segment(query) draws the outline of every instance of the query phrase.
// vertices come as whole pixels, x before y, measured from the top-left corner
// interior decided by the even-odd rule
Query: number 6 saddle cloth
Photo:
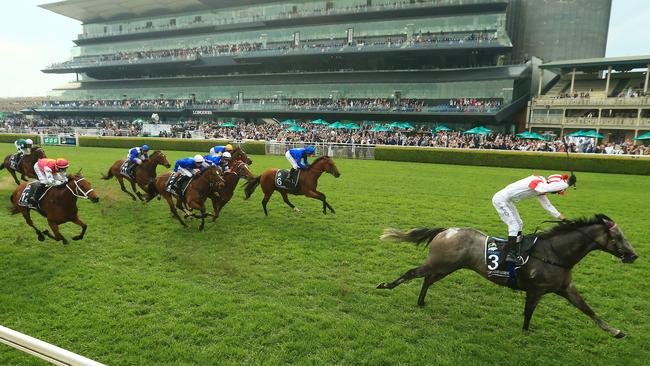
[[[509,278],[511,275],[511,271],[506,260],[507,254],[505,250],[507,243],[507,239],[488,236],[485,243],[485,260],[488,277],[504,277]],[[536,236],[526,236],[523,241],[521,253],[524,258],[524,266],[528,260],[530,252],[537,241],[538,237]]]

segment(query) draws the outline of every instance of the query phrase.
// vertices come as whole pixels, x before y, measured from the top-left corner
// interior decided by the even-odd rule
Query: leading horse
[[[258,185],[260,185],[264,194],[262,201],[262,205],[265,215],[268,216],[267,205],[273,192],[277,190],[282,196],[285,203],[297,212],[302,212],[288,200],[288,193],[296,195],[302,195],[322,201],[323,205],[323,214],[326,214],[328,208],[332,213],[336,213],[332,206],[327,202],[325,194],[317,190],[318,179],[325,171],[337,178],[341,176],[333,160],[328,156],[321,156],[315,160],[307,169],[301,171],[297,187],[294,191],[283,188],[276,187],[275,182],[276,173],[280,169],[269,169],[265,171],[259,176],[247,182],[245,186],[245,199],[249,198],[255,190]]]
[[[127,190],[124,184],[124,180],[127,180],[131,185],[133,191],[141,201],[150,200],[152,192],[149,192],[149,185],[154,182],[157,174],[156,169],[158,165],[162,165],[169,169],[171,166],[167,159],[165,154],[158,150],[156,150],[151,155],[151,156],[140,165],[135,168],[135,179],[124,176],[120,171],[121,167],[125,160],[117,160],[109,169],[107,175],[102,175],[102,179],[108,180],[115,176],[118,181],[122,191],[128,194],[135,201],[137,197]],[[143,190],[148,192],[149,197],[145,198],[136,188],[136,184]]]
[[[82,230],[80,234],[71,238],[74,240],[82,240],[87,229],[87,225],[78,217],[77,198],[88,199],[94,203],[98,202],[99,198],[93,189],[91,183],[84,178],[80,172],[69,178],[67,183],[53,187],[47,190],[39,204],[39,208],[38,212],[47,219],[49,225],[52,230],[52,235],[48,230],[42,231],[35,226],[31,218],[31,209],[18,204],[21,196],[28,183],[23,182],[13,193],[10,198],[12,205],[10,212],[14,214],[22,213],[26,223],[34,229],[38,237],[39,242],[45,240],[45,235],[57,241],[63,241],[63,244],[68,244],[68,240],[59,232],[59,225],[68,222],[72,222],[80,226]]]
[[[599,214],[592,218],[563,223],[539,235],[526,264],[516,271],[516,287],[526,292],[523,330],[528,331],[532,315],[542,296],[548,293],[554,293],[564,298],[596,322],[598,326],[617,338],[621,338],[626,335],[623,331],[611,327],[588,306],[572,282],[571,269],[591,251],[599,250],[609,253],[621,259],[623,263],[633,263],[638,257],[632,246],[627,240],[618,224],[605,215]],[[485,254],[488,235],[472,228],[419,228],[404,232],[394,229],[386,229],[381,240],[414,242],[418,245],[428,243],[430,247],[428,257],[423,265],[411,269],[391,283],[381,283],[376,287],[380,289],[392,289],[402,283],[415,278],[425,277],[418,300],[418,305],[423,306],[426,294],[430,285],[459,269],[466,268],[474,271],[489,280],[503,286],[507,285],[508,278],[488,277]]]
[[[239,156],[236,160],[233,155],[233,159],[231,163],[232,169],[229,171],[222,174],[224,181],[223,187],[219,189],[210,197],[212,201],[214,212],[212,222],[216,221],[219,216],[221,209],[229,202],[240,179],[245,179],[249,180],[254,178],[254,177],[244,160],[240,160],[241,156]]]
[[[30,155],[24,155],[19,166],[14,170],[11,166],[11,158],[13,154],[7,155],[4,159],[3,163],[0,166],[0,170],[5,168],[9,171],[17,185],[20,185],[20,181],[17,179],[16,172],[21,173],[21,180],[27,181],[27,177],[37,178],[36,172],[34,170],[34,165],[38,160],[43,158],[47,158],[46,154],[42,148],[38,147],[33,150]]]

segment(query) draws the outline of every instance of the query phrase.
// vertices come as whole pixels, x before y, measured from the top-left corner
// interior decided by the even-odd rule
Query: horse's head
[[[311,166],[333,175],[333,176],[337,178],[341,175],[336,165],[331,157],[327,156],[321,156],[314,161]]]
[[[159,150],[155,150],[151,155],[149,159],[152,163],[165,166],[166,168],[170,168],[170,164],[166,157],[166,155]]]
[[[241,178],[244,178],[248,180],[254,178],[254,174],[250,171],[246,162],[242,160],[233,158],[231,164],[231,171],[236,174]]]
[[[99,197],[94,190],[91,183],[82,176],[81,170],[74,175],[68,178],[68,182],[66,188],[75,196],[79,198],[89,199],[91,202],[95,203],[99,202]]]
[[[46,155],[44,151],[41,147],[36,147],[38,148],[33,149],[31,153],[32,157],[33,155],[35,159],[39,159],[46,158]]]
[[[209,186],[215,190],[219,190],[223,187],[225,183],[221,174],[221,169],[216,166],[210,166],[205,169],[201,175],[201,177],[207,179]]]
[[[607,252],[621,259],[623,263],[633,263],[638,257],[633,247],[626,238],[621,229],[620,226],[608,217],[604,215],[597,215],[602,224],[603,229],[602,238],[598,243],[603,251]]]
[[[244,162],[244,163],[248,165],[252,165],[252,161],[243,150],[242,148],[238,146],[238,147],[234,149],[231,155],[233,160],[240,160]]]

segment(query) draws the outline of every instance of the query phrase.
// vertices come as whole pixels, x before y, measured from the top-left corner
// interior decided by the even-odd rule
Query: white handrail
[[[2,326],[0,326],[0,342],[37,357],[56,365],[63,366],[105,366],[105,365],[76,354],[27,335]]]

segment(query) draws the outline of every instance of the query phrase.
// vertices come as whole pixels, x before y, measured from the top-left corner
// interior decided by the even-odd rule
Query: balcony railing
[[[650,106],[650,97],[614,97],[610,98],[535,98],[533,101],[533,107],[548,106],[568,107],[581,106],[609,107],[626,106],[631,106],[635,107],[640,106]]]
[[[193,62],[199,59],[198,55],[194,54],[184,56],[175,56],[151,58],[141,58],[118,60],[73,60],[51,65],[45,69],[50,70],[68,69],[72,70],[81,68],[92,67],[103,67],[129,65],[140,65],[162,63],[189,62]]]
[[[531,118],[531,126],[546,126],[569,127],[576,127],[585,128],[590,127],[624,129],[650,129],[650,118],[643,118],[639,119],[635,117],[601,117],[600,119],[597,117],[550,117],[539,116]]]

